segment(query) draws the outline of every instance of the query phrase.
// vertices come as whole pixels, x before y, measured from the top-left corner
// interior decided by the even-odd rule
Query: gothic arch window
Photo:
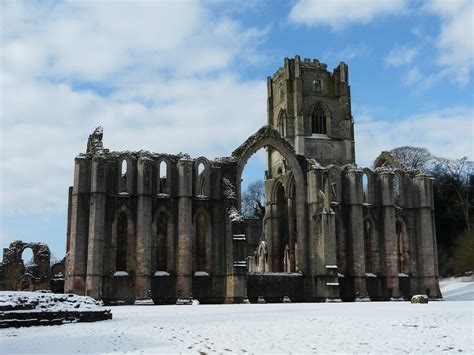
[[[158,174],[158,179],[157,183],[158,187],[158,193],[160,194],[164,194],[168,193],[168,165],[166,161],[162,160],[159,165]]]
[[[127,265],[128,243],[128,219],[127,215],[123,210],[117,215],[116,228],[117,237],[116,246],[116,263],[115,267],[116,271],[127,271]]]
[[[210,193],[210,165],[207,159],[201,157],[196,160],[195,165],[195,195],[201,197],[209,197]]]
[[[313,109],[311,115],[311,125],[312,133],[315,134],[326,134],[327,132],[327,120],[326,113],[321,103],[317,103],[315,107]]]
[[[286,131],[286,114],[284,110],[281,110],[278,117],[278,130],[281,136],[285,137],[287,132]]]
[[[123,158],[120,165],[120,177],[119,188],[119,192],[127,192],[127,178],[128,166],[128,162],[126,158]]]

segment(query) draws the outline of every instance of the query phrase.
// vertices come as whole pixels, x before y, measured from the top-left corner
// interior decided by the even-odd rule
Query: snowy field
[[[0,354],[64,354],[121,353],[145,354],[162,353],[258,353],[397,353],[474,353],[473,336],[474,284],[471,277],[471,282],[449,279],[441,283],[443,293],[446,297],[444,301],[433,301],[426,305],[414,304],[407,302],[380,302],[304,304],[163,306],[141,305],[112,307],[113,319],[108,321],[15,329],[0,329]]]

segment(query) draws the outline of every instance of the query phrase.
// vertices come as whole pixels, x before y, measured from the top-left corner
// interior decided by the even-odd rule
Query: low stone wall
[[[126,275],[121,276],[108,276],[104,277],[103,282],[102,300],[105,305],[118,305],[122,304],[133,305],[136,298],[133,280],[132,276]]]
[[[257,303],[258,297],[263,296],[266,302],[273,303],[277,303],[282,302],[285,296],[289,297],[292,302],[300,302],[304,301],[304,279],[302,274],[296,273],[248,273],[247,278],[247,292],[250,303]]]
[[[58,294],[34,292],[14,292],[4,291],[0,293],[0,328],[17,327],[26,327],[40,325],[57,325],[74,322],[91,322],[103,320],[112,319],[112,314],[109,309],[103,307],[102,303],[86,296],[79,296],[71,294]]]

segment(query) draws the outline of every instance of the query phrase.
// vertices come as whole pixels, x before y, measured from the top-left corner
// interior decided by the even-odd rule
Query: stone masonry
[[[102,147],[103,131],[99,126],[89,138],[86,152],[75,157],[74,183],[69,192],[68,232],[65,291],[113,301],[134,303],[135,298],[152,297],[155,303],[169,303],[194,298],[207,303],[254,301],[259,296],[272,301],[281,301],[286,295],[297,301],[353,300],[358,299],[385,300],[425,293],[432,297],[441,297],[438,282],[433,210],[432,179],[421,171],[406,169],[385,151],[374,162],[374,170],[355,166],[354,122],[351,114],[348,66],[342,63],[330,73],[325,64],[297,56],[293,59],[286,58],[284,64],[268,82],[268,124],[251,136],[228,157],[211,160],[204,157],[192,158],[186,154],[173,155],[148,152],[112,152]],[[249,158],[261,148],[266,148],[268,160],[265,183],[265,215],[261,221],[240,216],[240,186],[243,170]]]

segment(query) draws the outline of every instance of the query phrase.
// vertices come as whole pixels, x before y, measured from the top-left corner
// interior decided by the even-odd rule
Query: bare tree
[[[435,160],[435,166],[432,174],[438,177],[444,177],[444,183],[449,184],[455,193],[458,206],[462,211],[466,227],[469,232],[471,229],[471,225],[470,212],[472,208],[472,198],[473,200],[472,192],[474,180],[474,162],[470,161],[465,157],[458,159],[437,158]]]
[[[395,148],[390,151],[391,155],[395,158],[402,164],[406,167],[409,168],[424,170],[428,162],[434,158],[429,151],[425,148],[408,146],[403,146],[401,147]]]
[[[245,192],[243,193],[241,203],[241,210],[243,215],[248,217],[252,217],[263,218],[265,211],[265,194],[264,183],[262,180],[258,180],[249,184]]]

